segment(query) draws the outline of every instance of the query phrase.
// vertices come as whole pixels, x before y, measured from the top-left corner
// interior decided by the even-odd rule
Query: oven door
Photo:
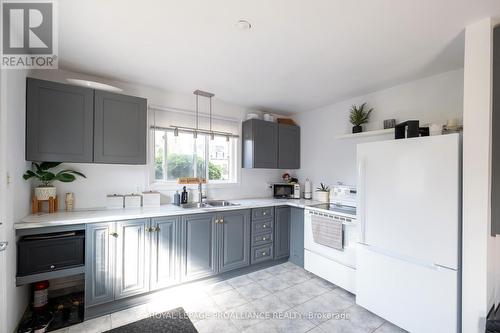
[[[294,185],[286,184],[274,184],[273,187],[273,196],[276,198],[293,198],[294,192]]]
[[[343,223],[343,248],[339,249],[321,244],[321,240],[316,242],[314,232],[318,233],[318,229],[317,222],[315,228],[313,227],[314,219],[319,219],[319,223],[324,223],[329,218],[327,214],[318,214],[318,212],[306,209],[304,223],[304,248],[316,254],[350,267],[355,269],[356,263],[356,257],[355,253],[356,251],[357,235],[358,235],[356,223]],[[334,221],[332,217],[332,223]]]

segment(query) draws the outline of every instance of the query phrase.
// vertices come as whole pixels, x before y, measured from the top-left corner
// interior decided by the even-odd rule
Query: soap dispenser
[[[188,193],[186,189],[186,186],[184,186],[183,189],[181,196],[181,204],[187,204],[188,202]]]

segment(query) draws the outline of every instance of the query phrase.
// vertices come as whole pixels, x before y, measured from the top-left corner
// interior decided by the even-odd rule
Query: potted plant
[[[35,195],[38,200],[47,200],[51,197],[56,198],[56,188],[51,184],[55,181],[67,182],[71,182],[75,180],[77,175],[86,178],[84,174],[73,170],[65,169],[58,172],[57,173],[51,172],[49,170],[58,166],[62,163],[58,162],[43,162],[41,163],[31,163],[35,170],[27,170],[23,176],[24,179],[27,180],[31,178],[35,178],[39,180],[41,184],[35,188]]]
[[[352,131],[354,133],[358,133],[362,132],[362,125],[368,122],[369,120],[370,115],[373,110],[373,108],[372,108],[368,110],[365,109],[367,103],[365,102],[359,106],[355,105],[352,105],[349,118],[350,122],[353,126]]]
[[[316,198],[318,201],[325,202],[329,202],[329,196],[330,188],[322,183],[320,183],[320,186],[316,188]]]

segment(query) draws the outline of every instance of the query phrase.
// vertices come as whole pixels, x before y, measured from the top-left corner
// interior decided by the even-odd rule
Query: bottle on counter
[[[185,185],[183,188],[183,190],[181,196],[181,204],[187,204],[188,202],[188,193]]]
[[[311,199],[312,197],[312,188],[310,180],[307,178],[305,182],[304,189],[304,198],[307,199]]]
[[[175,205],[179,206],[181,202],[181,197],[178,191],[178,189],[174,195],[174,205]]]

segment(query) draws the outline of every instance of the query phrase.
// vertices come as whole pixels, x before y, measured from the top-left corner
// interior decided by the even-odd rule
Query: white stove
[[[358,233],[356,219],[356,189],[348,186],[338,185],[333,188],[330,199],[330,203],[319,204],[306,207],[304,223],[304,245],[305,251],[304,268],[314,274],[339,286],[353,293],[355,292],[356,250],[356,245],[358,241]]]

